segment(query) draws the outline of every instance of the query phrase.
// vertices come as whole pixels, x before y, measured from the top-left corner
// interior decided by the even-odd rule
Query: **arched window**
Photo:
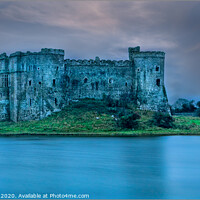
[[[96,87],[96,90],[100,89],[99,88],[99,82],[97,82],[95,83]]]
[[[56,82],[54,78],[53,80],[53,86],[57,85],[56,84]]]
[[[160,79],[156,79],[156,85],[159,86],[160,86]]]
[[[88,79],[86,77],[84,80],[84,83],[87,83]]]
[[[125,84],[126,88],[128,85],[127,81]]]
[[[113,79],[111,77],[109,80],[110,85],[111,84],[113,83]]]
[[[31,79],[29,82],[29,86],[31,86]]]
[[[31,98],[29,104],[30,102],[30,107],[32,105],[32,101]]]

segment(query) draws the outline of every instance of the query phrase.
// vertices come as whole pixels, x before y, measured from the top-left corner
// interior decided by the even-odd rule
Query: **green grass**
[[[117,120],[119,112],[124,111],[124,108],[113,108],[107,107],[103,101],[91,100],[88,99],[73,103],[60,112],[55,113],[48,117],[42,120],[38,121],[18,122],[19,123],[9,122],[0,122],[0,134],[5,135],[25,134],[29,134],[68,135],[79,135],[112,136],[132,136],[155,135],[177,135],[184,134],[182,135],[200,134],[200,117],[174,116],[174,121],[175,127],[170,129],[161,128],[150,124],[150,120],[154,113],[149,111],[134,110],[136,112],[142,117],[139,120],[139,128],[136,130],[130,130],[122,129],[117,126]],[[130,108],[125,110],[127,112],[133,112],[133,109],[129,107]]]

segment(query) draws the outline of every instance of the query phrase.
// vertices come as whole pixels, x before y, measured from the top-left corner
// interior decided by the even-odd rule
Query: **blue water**
[[[26,136],[22,137],[0,137],[0,193],[9,193],[13,194],[28,193],[38,193],[85,194],[89,194],[91,198],[149,198],[166,198],[170,199],[175,198],[186,198],[195,199],[200,198],[200,137],[196,136],[143,137],[139,138],[116,138],[62,137],[47,137]]]

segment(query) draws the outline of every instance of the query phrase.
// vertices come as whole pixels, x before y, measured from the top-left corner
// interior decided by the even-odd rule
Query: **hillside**
[[[125,135],[129,136],[140,135],[169,135],[184,134],[200,134],[200,118],[198,117],[174,116],[173,128],[164,128],[156,126],[152,124],[152,120],[155,112],[147,111],[136,110],[130,104],[127,108],[121,107],[110,107],[107,102],[87,99],[76,102],[71,102],[69,106],[65,107],[65,109],[50,116],[42,120],[38,121],[18,122],[19,123],[9,122],[0,122],[0,134],[4,135],[21,134],[43,134],[78,135],[99,135],[106,136],[113,135],[120,136]],[[119,126],[120,117],[122,114],[127,115],[134,112],[142,118],[136,120],[138,125],[135,129],[132,128],[130,129]]]

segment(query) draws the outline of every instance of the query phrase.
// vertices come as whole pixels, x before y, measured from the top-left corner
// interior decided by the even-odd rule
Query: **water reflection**
[[[199,137],[160,137],[138,138],[85,138],[63,137],[30,137],[23,137],[10,138],[0,137],[0,193],[70,193],[74,194],[86,193],[90,194],[90,198],[175,198],[200,198],[200,192],[199,187],[200,179],[200,173],[198,169],[200,162],[199,156],[200,150],[199,148],[200,144]]]

